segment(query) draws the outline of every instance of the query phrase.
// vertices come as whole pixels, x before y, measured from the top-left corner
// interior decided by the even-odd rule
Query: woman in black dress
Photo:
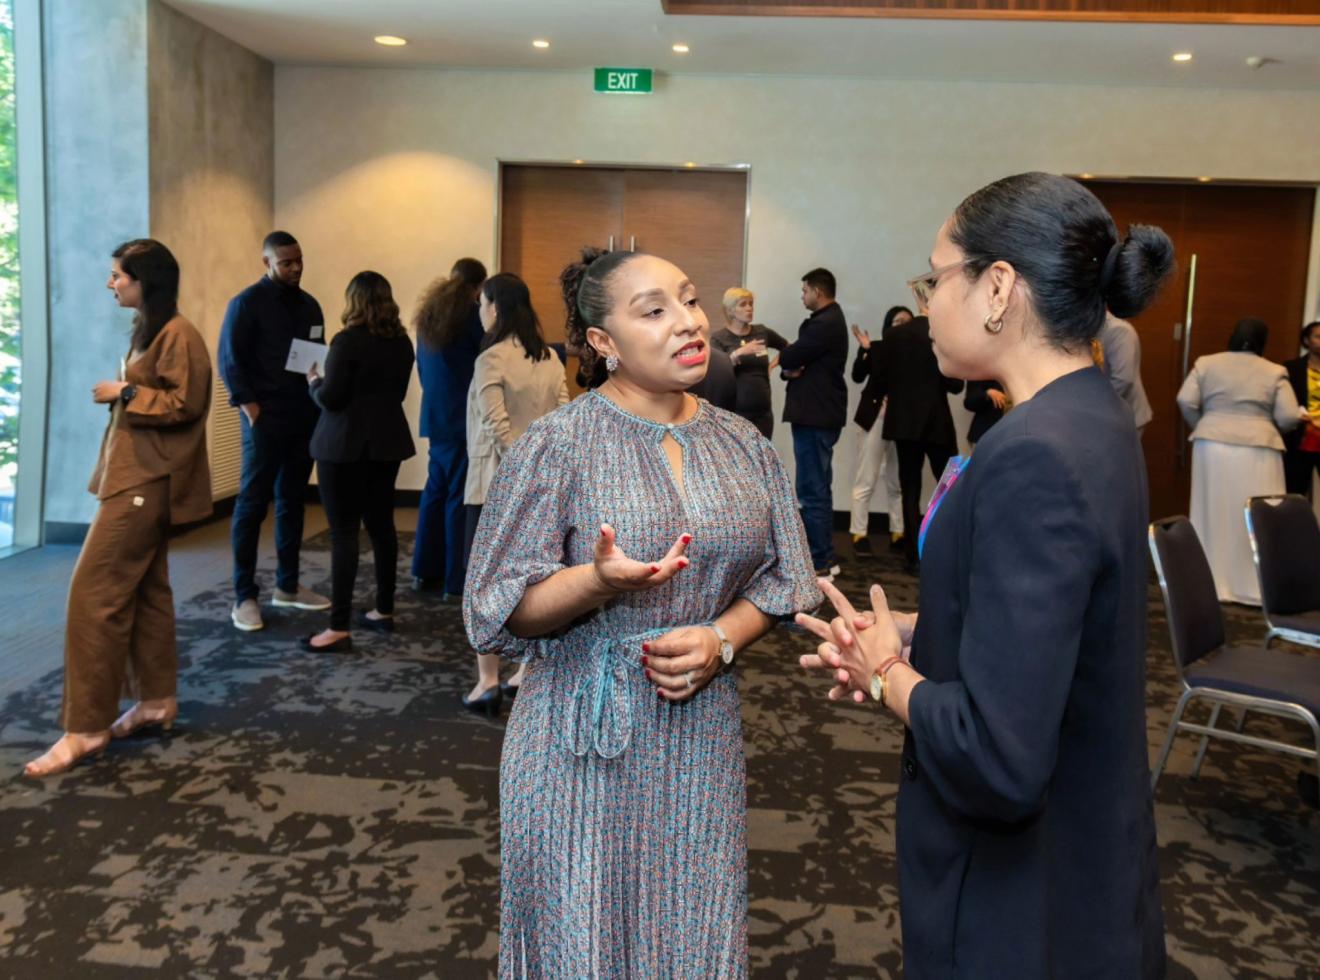
[[[738,286],[726,290],[723,300],[726,323],[724,328],[712,332],[710,340],[712,346],[728,354],[734,365],[737,390],[736,413],[754,424],[768,440],[773,436],[773,420],[769,374],[773,365],[767,356],[767,347],[782,351],[788,344],[787,340],[764,325],[753,323],[754,295],[749,291]]]

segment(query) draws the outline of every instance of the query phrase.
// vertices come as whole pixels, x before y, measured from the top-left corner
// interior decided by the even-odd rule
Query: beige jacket
[[[467,447],[469,459],[464,498],[465,505],[482,505],[500,460],[508,450],[536,419],[569,402],[564,366],[552,350],[547,358],[535,363],[528,358],[522,345],[515,337],[491,346],[478,357],[467,403]]]
[[[1299,407],[1284,367],[1249,352],[1223,352],[1198,358],[1177,396],[1178,405],[1192,432],[1190,439],[1283,450],[1284,446],[1279,430],[1290,430],[1299,423]]]
[[[212,492],[206,441],[206,419],[211,403],[211,362],[206,343],[194,326],[178,314],[169,321],[141,355],[127,364],[125,380],[137,388],[136,396],[126,405],[115,401],[89,491],[102,500],[163,477],[169,478],[170,521],[176,525],[207,518],[212,510]]]

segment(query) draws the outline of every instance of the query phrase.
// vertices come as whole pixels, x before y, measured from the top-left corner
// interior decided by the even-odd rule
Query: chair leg
[[[1248,712],[1246,708],[1243,708],[1240,713],[1236,727],[1236,732],[1241,734],[1244,728]]]
[[[1165,765],[1184,710],[1193,692],[1189,687],[1182,695],[1172,716],[1167,736],[1162,746],[1151,775],[1151,791],[1154,792],[1156,785]]]
[[[1199,777],[1199,773],[1207,750],[1210,736],[1203,736],[1195,759],[1191,775],[1191,778],[1195,779]],[[1217,721],[1221,708],[1221,704],[1216,703],[1212,711],[1207,727],[1212,728],[1216,726]]]

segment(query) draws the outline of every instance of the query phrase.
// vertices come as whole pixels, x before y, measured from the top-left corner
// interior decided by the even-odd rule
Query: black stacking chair
[[[1260,586],[1262,609],[1268,630],[1265,639],[1266,647],[1276,638],[1320,648],[1320,526],[1307,498],[1293,494],[1253,497],[1246,504],[1246,522]]]
[[[1203,736],[1193,770],[1193,779],[1199,772],[1210,736],[1310,760],[1313,767],[1320,766],[1320,659],[1254,646],[1229,646],[1226,642],[1222,614],[1209,564],[1193,527],[1184,516],[1160,520],[1150,525],[1149,544],[1166,607],[1174,661],[1183,689],[1152,774],[1152,791],[1163,769],[1176,734],[1181,730]],[[1310,729],[1312,747],[1304,747],[1242,733],[1242,725],[1248,710],[1303,721]],[[1214,706],[1206,726],[1182,720],[1184,711],[1193,698],[1208,701]],[[1236,730],[1215,728],[1221,708],[1227,705],[1243,711]]]

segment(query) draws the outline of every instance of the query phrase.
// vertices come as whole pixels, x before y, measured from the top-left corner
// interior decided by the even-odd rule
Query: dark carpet
[[[173,736],[115,742],[105,757],[39,786],[18,778],[0,783],[0,975],[20,977],[468,977],[494,972],[498,924],[498,765],[504,720],[478,719],[457,704],[474,675],[457,606],[401,590],[394,636],[356,635],[353,655],[308,654],[295,648],[296,637],[323,626],[325,615],[267,608],[267,630],[241,635],[228,624],[228,588],[220,587],[179,609],[181,715]],[[828,703],[823,682],[803,676],[795,659],[810,643],[782,629],[741,656],[748,763],[751,972],[763,977],[897,977],[901,961],[893,830],[901,728],[875,709]],[[1223,743],[1212,745],[1200,779],[1188,778],[1196,740],[1181,738],[1158,789],[1157,808],[1172,977],[1320,977],[1320,816],[1297,800],[1297,761]],[[0,768],[13,773],[55,737],[61,677],[56,673],[5,702],[0,720]],[[1177,697],[1161,604],[1152,589],[1149,728],[1153,756]],[[916,584],[887,556],[847,565],[841,584],[853,596],[878,577],[897,608],[914,608]],[[305,583],[328,587],[327,540],[321,535],[305,548]],[[1262,634],[1258,613],[1228,607],[1230,640],[1254,640]],[[1305,736],[1285,723],[1252,718],[1246,730]]]

